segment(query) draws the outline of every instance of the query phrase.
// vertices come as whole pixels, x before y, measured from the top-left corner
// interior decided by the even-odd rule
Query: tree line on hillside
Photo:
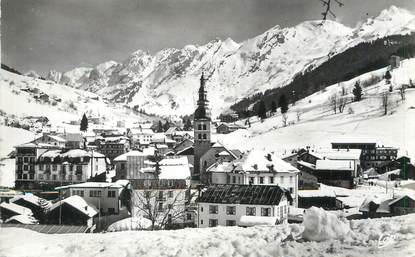
[[[306,97],[331,85],[351,79],[362,74],[388,66],[390,62],[390,56],[395,55],[399,56],[404,59],[415,57],[415,35],[395,35],[373,41],[361,43],[341,53],[329,58],[328,61],[317,67],[309,66],[304,73],[297,74],[291,83],[284,87],[276,88],[245,98],[230,107],[238,114],[240,118],[244,118],[257,115],[260,102],[264,101],[265,106],[271,106],[272,102],[284,95],[289,103],[294,103],[299,99]],[[254,108],[251,111],[248,107],[254,104]]]

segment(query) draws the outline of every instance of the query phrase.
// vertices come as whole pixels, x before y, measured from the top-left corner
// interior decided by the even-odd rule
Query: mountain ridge
[[[355,28],[351,28],[334,21],[306,21],[292,27],[282,28],[278,25],[253,38],[238,43],[229,38],[224,40],[214,39],[204,45],[187,45],[180,49],[174,48],[164,49],[152,55],[142,50],[137,50],[122,62],[105,62],[92,68],[77,68],[61,74],[59,83],[86,90],[105,96],[110,100],[134,106],[138,109],[145,109],[146,112],[164,116],[189,114],[195,106],[195,98],[201,72],[204,71],[208,77],[207,88],[213,115],[217,115],[244,97],[271,89],[285,86],[298,74],[307,69],[313,69],[334,56],[361,42],[366,42],[389,35],[410,33],[415,30],[415,15],[406,10],[394,6],[384,10],[376,17],[370,18]],[[47,76],[50,80],[59,76]]]

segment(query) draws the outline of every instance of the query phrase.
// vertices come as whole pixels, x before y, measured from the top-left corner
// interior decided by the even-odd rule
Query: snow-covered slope
[[[201,71],[208,75],[207,89],[213,115],[215,116],[239,99],[269,89],[284,86],[298,73],[316,66],[326,61],[329,57],[339,53],[361,42],[366,42],[390,35],[411,33],[415,30],[415,15],[405,10],[393,6],[389,9],[383,11],[380,15],[370,19],[353,29],[333,21],[326,21],[322,26],[320,21],[307,21],[293,27],[283,28],[276,26],[258,36],[240,43],[235,42],[229,38],[225,40],[216,39],[202,46],[188,45],[181,49],[164,49],[154,55],[138,50],[121,63],[111,61],[101,64],[94,68],[79,68],[63,73],[59,82],[78,88],[95,92],[119,102],[127,103],[132,106],[137,105],[148,112],[164,115],[178,115],[189,114],[194,109]],[[56,81],[57,75],[53,74],[52,78]]]
[[[248,228],[234,227],[199,228],[164,231],[151,231],[119,232],[100,234],[41,234],[27,229],[17,228],[3,228],[0,234],[0,255],[9,257],[26,256],[62,257],[91,256],[161,256],[179,257],[196,256],[296,256],[348,256],[352,257],[363,256],[382,256],[386,257],[395,256],[413,256],[415,236],[414,214],[404,216],[389,218],[346,221],[320,209],[314,208],[306,212],[307,221],[302,224],[287,224],[275,226],[260,226]]]
[[[149,118],[142,116],[134,115],[131,111],[120,105],[113,104],[109,104],[100,99],[96,94],[77,89],[52,82],[25,76],[15,74],[4,70],[0,70],[0,110],[9,115],[15,115],[18,117],[22,117],[30,115],[35,116],[46,116],[55,127],[59,125],[66,126],[62,123],[67,123],[73,120],[79,120],[83,113],[100,116],[109,122],[115,122],[119,120],[130,121],[139,121]]]
[[[415,154],[415,89],[411,88],[406,90],[406,100],[402,102],[398,91],[402,84],[408,85],[411,78],[415,84],[415,59],[409,59],[402,62],[400,67],[391,71],[392,77],[393,91],[389,97],[388,115],[383,115],[382,102],[382,94],[389,91],[389,86],[382,80],[370,86],[364,87],[368,82],[376,77],[382,79],[386,71],[386,68],[365,74],[340,84],[330,86],[325,89],[299,101],[293,106],[289,105],[288,122],[292,124],[284,128],[280,112],[261,123],[256,118],[251,118],[251,127],[245,130],[239,130],[227,135],[214,135],[215,138],[231,148],[247,150],[252,148],[273,150],[283,153],[290,153],[291,150],[307,146],[316,147],[331,147],[330,143],[336,141],[371,141],[383,145],[399,147],[402,154],[408,154],[413,158]],[[343,85],[347,92],[346,97],[352,98],[352,90],[357,80],[360,80],[363,88],[363,101],[349,103],[343,113],[334,114],[328,103],[330,97],[334,94],[340,95]],[[298,120],[297,113],[300,117]]]

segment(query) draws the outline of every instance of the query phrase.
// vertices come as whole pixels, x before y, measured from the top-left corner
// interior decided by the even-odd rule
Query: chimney
[[[85,210],[87,211],[88,210],[88,206],[85,206]]]

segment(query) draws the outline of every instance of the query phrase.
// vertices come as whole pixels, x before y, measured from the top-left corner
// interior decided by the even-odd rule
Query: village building
[[[154,156],[155,152],[155,148],[149,147],[150,148],[145,148],[141,151],[135,150],[125,153],[114,158],[113,162],[115,166],[116,175],[115,176],[116,179],[137,179],[140,173],[138,173],[141,169],[150,166],[146,163],[150,156]]]
[[[270,217],[276,217],[274,225],[286,222],[289,211],[289,204],[292,200],[291,196],[288,190],[278,186],[252,185],[212,185],[201,190],[201,196],[197,199],[198,211],[198,227],[203,228],[207,227],[226,226],[235,226],[239,225],[244,226],[255,225],[259,223],[269,222]],[[259,217],[251,220],[251,216]]]
[[[316,176],[319,183],[340,187],[348,188],[350,189],[354,187],[354,178],[353,174],[355,173],[355,169],[354,165],[352,161],[338,160],[329,160],[317,160],[314,172],[312,174]]]
[[[136,128],[127,129],[127,135],[130,139],[131,143],[131,148],[137,150],[137,149],[141,149],[149,146],[152,141],[153,137],[154,133],[155,134],[151,128],[144,128],[140,126]]]
[[[415,213],[415,201],[412,197],[405,195],[394,197],[370,197],[365,200],[360,207],[358,211],[362,212],[364,218],[374,218],[395,216],[404,215],[412,213]]]
[[[84,140],[81,133],[65,133],[64,135],[64,139],[66,140],[65,144],[65,148],[70,149],[79,149],[84,147]]]
[[[74,195],[67,198],[58,201],[53,204],[50,208],[47,215],[48,216],[47,220],[49,224],[77,225],[83,225],[89,228],[93,226],[94,222],[93,218],[98,215],[98,211],[95,206],[87,202],[81,197],[77,195]]]
[[[120,197],[123,190],[125,189],[129,182],[121,183],[123,181],[117,182],[114,183],[100,182],[88,182],[77,184],[73,184],[65,186],[59,187],[54,188],[61,192],[61,196],[65,198],[70,197],[76,195],[82,197],[85,201],[94,205],[100,211],[101,215],[111,215],[118,214],[125,209]]]
[[[127,137],[123,136],[112,136],[108,137],[104,137],[103,140],[97,140],[97,150],[111,160],[112,160],[116,157],[129,151],[130,149],[130,145],[129,140]]]
[[[245,129],[245,127],[244,126],[232,123],[221,123],[220,125],[216,127],[216,132],[219,134],[228,134],[237,130],[241,129]]]
[[[104,155],[94,152],[89,152],[79,149],[66,150],[58,149],[52,150],[45,149],[36,159],[28,159],[33,161],[28,172],[29,176],[19,170],[21,165],[16,165],[16,187],[19,188],[37,189],[44,188],[51,188],[63,184],[63,185],[78,182],[84,182],[98,175],[106,172],[107,161]],[[25,148],[17,147],[18,151]],[[34,151],[38,151],[38,148],[34,147]]]
[[[391,161],[397,158],[398,149],[393,147],[377,146],[375,142],[366,142],[363,141],[359,142],[335,142],[331,143],[333,149],[358,149],[362,150],[361,157],[360,156],[361,165],[362,169],[376,168],[382,165],[383,163]]]
[[[190,184],[191,174],[189,165],[186,157],[177,157],[175,158],[166,158],[160,161],[158,174],[157,175],[156,165],[152,164],[152,166],[142,169],[140,178],[131,180],[131,188],[133,189],[132,198],[132,208],[133,216],[142,216],[151,220],[158,226],[166,228],[172,228],[193,226],[194,218],[192,212],[188,211],[187,205],[190,195]]]
[[[335,192],[332,190],[299,190],[298,195],[298,207],[301,208],[307,209],[313,206],[325,209],[326,210],[340,210],[344,208],[343,204],[341,200],[337,199]]]
[[[4,202],[0,203],[0,215],[1,219],[3,222],[14,216],[18,215],[33,216],[33,215],[32,211],[28,208],[18,205],[14,203],[9,203]]]
[[[227,184],[250,185],[258,185],[262,186],[269,185],[278,185],[278,186],[286,189],[291,195],[293,199],[293,203],[296,207],[298,198],[298,190],[299,170],[279,158],[273,153],[265,151],[251,150],[240,158],[229,162],[217,162],[209,167],[206,172],[210,176],[208,176],[210,184]]]

